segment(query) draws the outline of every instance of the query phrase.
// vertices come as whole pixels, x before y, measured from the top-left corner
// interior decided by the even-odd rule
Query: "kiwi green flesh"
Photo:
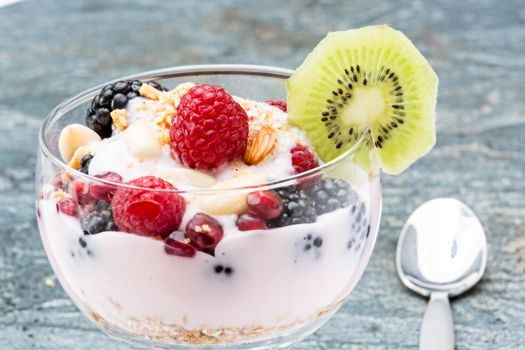
[[[405,35],[386,26],[375,26],[341,32],[330,33],[313,51],[287,82],[289,122],[306,132],[318,155],[325,161],[330,161],[353,146],[365,131],[369,133],[364,153],[376,152],[384,171],[391,174],[398,174],[431,149],[435,142],[435,109],[437,90],[437,76],[424,58]],[[357,158],[366,168],[371,164],[364,160],[371,157],[363,156]]]

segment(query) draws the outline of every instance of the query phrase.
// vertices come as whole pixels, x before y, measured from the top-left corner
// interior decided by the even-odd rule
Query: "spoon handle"
[[[454,338],[454,329],[452,313],[447,294],[435,292],[431,294],[429,303],[423,318],[420,335],[419,344],[419,350],[453,350],[455,341]]]

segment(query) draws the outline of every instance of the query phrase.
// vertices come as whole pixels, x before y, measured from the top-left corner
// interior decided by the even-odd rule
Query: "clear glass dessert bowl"
[[[91,100],[102,89],[101,85],[68,99],[53,110],[43,124],[40,133],[36,179],[37,197],[36,202],[39,230],[49,260],[62,286],[83,313],[109,335],[138,347],[164,349],[206,348],[243,349],[269,349],[286,348],[314,332],[336,312],[358,282],[369,260],[378,231],[381,207],[380,176],[370,175],[354,164],[353,159],[367,140],[366,132],[354,147],[336,159],[304,173],[263,183],[233,182],[223,188],[182,190],[142,188],[88,175],[70,167],[60,158],[59,137],[61,130],[72,123],[83,124],[85,111]],[[232,215],[214,215],[224,227],[224,236],[215,249],[192,251],[176,230],[167,240],[121,231],[114,222],[105,222],[102,231],[92,235],[82,229],[81,222],[111,215],[111,197],[119,192],[145,194],[150,198],[185,198],[186,212],[215,210],[223,205],[245,206],[247,194],[264,190],[288,193],[313,186],[323,179],[330,179],[324,194],[313,193],[295,213],[298,220],[287,226],[239,231]],[[171,89],[182,82],[207,83],[222,86],[233,95],[256,101],[284,100],[286,96],[285,81],[292,71],[271,67],[239,65],[179,66],[124,78],[145,82],[156,81]],[[325,208],[323,213],[312,220],[300,220],[303,210],[305,218],[313,205]],[[71,197],[79,206],[72,209],[59,201]],[[155,206],[145,207],[146,215],[162,215]],[[331,206],[330,196],[336,196],[342,205]],[[180,230],[189,222],[184,214]]]

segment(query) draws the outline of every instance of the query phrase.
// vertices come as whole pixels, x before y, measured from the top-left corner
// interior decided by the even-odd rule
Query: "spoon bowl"
[[[408,219],[402,230],[397,247],[396,264],[398,273],[402,281],[407,287],[424,296],[428,296],[433,292],[445,292],[450,296],[456,296],[468,290],[480,280],[485,270],[487,261],[487,246],[483,227],[471,209],[461,202],[452,198],[439,198],[427,202],[420,206]]]
[[[459,295],[472,287],[481,279],[487,265],[487,243],[482,225],[471,209],[460,201],[452,198],[439,198],[424,203],[409,217],[403,228],[397,245],[396,264],[398,274],[402,282],[410,289],[431,299],[423,320],[420,337],[420,349],[426,350],[431,349],[445,350],[454,348],[453,320],[448,298]]]

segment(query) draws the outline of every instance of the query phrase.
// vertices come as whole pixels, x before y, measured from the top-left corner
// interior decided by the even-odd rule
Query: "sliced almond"
[[[140,95],[144,97],[148,98],[152,100],[159,100],[159,99],[161,95],[161,91],[158,90],[152,86],[146,83],[143,83],[140,88],[139,91]]]
[[[162,129],[160,140],[163,145],[169,144],[171,140],[169,134],[169,129],[164,129],[163,131]]]
[[[179,84],[177,87],[167,92],[167,94],[172,100],[175,107],[178,105],[182,96],[186,94],[191,88],[195,86],[196,85],[190,82],[186,82],[186,83]]]
[[[128,114],[126,110],[127,109],[116,109],[112,111],[111,111],[110,115],[113,121],[113,125],[120,131],[121,131],[125,130],[128,126]]]
[[[64,199],[72,197],[70,195],[62,190],[56,190],[49,195],[49,199],[52,201],[57,202]]]
[[[87,127],[79,124],[71,124],[62,129],[59,139],[59,151],[62,158],[66,163],[69,163],[73,157],[76,151],[80,146],[84,146],[92,142],[99,141],[101,140],[100,136],[95,132]]]
[[[277,138],[275,134],[275,130],[269,126],[263,126],[262,128],[254,132],[250,135],[244,155],[243,159],[246,164],[251,165],[256,165],[260,163],[263,159],[273,151],[277,143]]]
[[[175,106],[170,98],[165,98],[164,92],[161,99],[162,100],[157,101],[154,112],[155,114],[155,123],[159,126],[168,130],[171,126],[171,122],[173,117],[176,112]]]
[[[162,153],[162,129],[160,128],[154,123],[150,121],[139,120],[133,123],[125,132],[125,140],[128,148],[138,160],[143,161],[149,158],[159,157]]]
[[[185,168],[166,168],[159,170],[155,175],[169,182],[176,187],[180,184],[188,184],[199,187],[208,187],[214,185],[217,181],[214,177],[207,174],[203,172],[191,169]]]
[[[193,202],[203,210],[208,213],[218,215],[238,214],[247,211],[246,195],[253,190],[227,190],[230,188],[252,186],[260,185],[267,182],[267,178],[261,174],[250,173],[219,182],[209,189],[224,189],[224,192],[217,194],[202,194],[198,195],[194,198]]]
[[[68,161],[68,166],[74,169],[78,169],[80,165],[81,159],[86,155],[91,153],[91,149],[87,146],[80,146],[75,152],[73,156],[69,162]]]

